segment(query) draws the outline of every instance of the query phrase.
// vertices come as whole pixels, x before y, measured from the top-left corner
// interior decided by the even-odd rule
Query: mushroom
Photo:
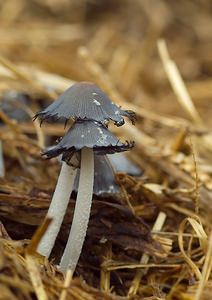
[[[19,122],[22,122],[30,119],[29,117],[23,110],[20,106],[22,105],[26,105],[28,99],[27,95],[20,93],[17,92],[13,90],[10,90],[3,93],[0,98],[0,111],[4,111],[2,112],[11,119],[13,119]],[[0,140],[0,178],[4,178],[5,176],[5,168],[3,150],[3,142],[4,141]],[[0,119],[0,127],[3,126],[3,123]]]
[[[96,154],[112,154],[118,152],[122,152],[127,150],[133,147],[133,142],[124,144],[119,141],[103,124],[93,120],[82,120],[78,119],[72,126],[60,141],[57,145],[52,147],[46,151],[43,152],[43,154],[46,158],[50,158],[58,156],[62,153],[64,161],[69,161],[75,152],[85,147],[90,148],[94,148]]]
[[[106,155],[96,155],[95,153],[94,158],[94,180],[93,195],[100,197],[119,197],[121,192],[120,187],[117,182],[115,176],[115,171],[113,166],[110,162],[109,157]],[[77,194],[78,188],[80,170],[78,168],[77,173],[77,175],[74,183],[73,192]]]
[[[62,159],[67,162],[70,160],[75,152],[81,151],[81,159],[79,183],[78,191],[72,224],[70,234],[61,260],[60,267],[61,271],[65,272],[69,267],[73,273],[79,258],[86,234],[90,213],[93,193],[94,173],[94,158],[93,153],[100,155],[111,154],[128,150],[133,147],[133,142],[123,144],[101,123],[91,120],[77,120],[57,145],[49,150],[48,150],[43,153],[48,159],[62,154]]]
[[[116,105],[117,104],[112,103],[108,96],[98,87],[94,84],[89,82],[80,82],[73,85],[69,88],[54,102],[45,109],[37,113],[34,118],[35,120],[38,116],[42,123],[42,121],[50,119],[63,119],[66,121],[71,118],[78,119],[89,119],[104,123],[106,121],[113,120],[118,127],[124,124],[124,120],[123,117],[128,117],[134,124],[135,118],[135,113],[129,110],[123,110]]]
[[[15,120],[19,122],[22,122],[30,120],[30,118],[28,114],[24,111],[23,107],[26,106],[29,102],[29,96],[26,94],[20,93],[14,90],[10,90],[5,92],[4,92],[0,100],[0,109],[10,118]]]
[[[109,157],[109,160],[115,171],[115,172],[120,173],[127,173],[128,175],[137,177],[143,175],[143,171],[135,164],[127,158],[125,154],[121,153],[115,153],[114,155]]]
[[[125,153],[121,152],[122,153],[115,153],[112,155],[94,155],[94,180],[93,195],[104,198],[111,197],[115,198],[119,198],[122,194],[120,186],[115,176],[116,173],[125,173],[131,176],[135,177],[139,177],[143,175],[143,171],[134,163],[127,157]],[[76,195],[78,189],[79,177],[80,170],[78,169],[74,184],[73,191]],[[104,170],[104,172],[101,171]]]
[[[106,126],[107,122],[111,119],[118,127],[124,124],[124,116],[128,117],[133,123],[136,115],[132,112],[123,110],[109,100],[106,94],[94,84],[87,82],[82,82],[75,84],[68,89],[53,103],[44,110],[39,112],[35,115],[34,119],[39,118],[41,122],[45,120],[54,119],[58,120],[61,119],[67,122],[71,118],[76,121],[57,145],[48,150],[43,153],[48,158],[62,154],[63,163],[55,191],[47,216],[51,216],[53,220],[46,233],[42,238],[37,250],[42,255],[49,257],[61,225],[69,200],[76,174],[76,165],[72,166],[73,154],[81,152],[81,169],[77,199],[83,199],[83,211],[81,207],[82,200],[77,200],[76,210],[72,224],[71,232],[69,240],[78,237],[74,241],[78,246],[70,255],[69,263],[66,263],[70,246],[70,242],[68,243],[61,262],[61,270],[65,271],[70,266],[73,272],[79,257],[85,236],[89,217],[93,188],[94,166],[93,151],[98,154],[102,154],[119,152],[127,150],[133,146],[133,143],[129,143],[123,144],[113,135],[108,130]],[[81,223],[81,217],[84,217],[82,224]],[[83,229],[80,229],[79,223]],[[77,236],[76,231],[79,231]],[[72,243],[71,247],[75,246]]]

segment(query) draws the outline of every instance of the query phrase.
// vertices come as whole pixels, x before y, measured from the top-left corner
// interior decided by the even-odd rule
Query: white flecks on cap
[[[95,99],[93,99],[93,103],[94,103],[99,106],[101,105],[99,101]]]
[[[100,137],[98,140],[98,142],[102,143],[103,145],[105,141],[106,141],[107,137],[107,135],[103,133],[103,130],[102,129],[98,127],[97,129],[99,132],[101,136]]]
[[[98,127],[97,130],[98,130],[100,134],[104,134],[103,133],[102,129]]]

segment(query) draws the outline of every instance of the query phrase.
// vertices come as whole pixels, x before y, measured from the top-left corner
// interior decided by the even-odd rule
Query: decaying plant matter
[[[150,0],[100,1],[19,0],[15,1],[0,1],[0,35],[1,39],[0,60],[0,137],[2,153],[0,160],[1,177],[0,182],[0,299],[78,300],[87,299],[130,299],[210,300],[212,291],[212,237],[211,232],[212,192],[211,95],[212,70],[211,33],[211,1],[154,1]],[[46,123],[41,128],[38,120],[31,122],[34,114],[49,105],[70,86],[79,81],[91,81],[101,88],[115,104],[123,109],[135,111],[138,118],[135,127],[128,121],[120,128],[108,127],[121,140],[135,140],[136,147],[128,157],[142,169],[142,176],[136,177],[121,173],[115,175],[121,192],[118,196],[94,196],[91,218],[83,250],[73,279],[69,271],[65,278],[56,267],[64,250],[73,214],[76,194],[72,194],[65,219],[49,261],[38,254],[35,250],[49,225],[49,219],[40,227],[51,201],[60,164],[57,159],[43,160],[39,153],[45,148],[53,144],[56,139],[64,135],[64,123]],[[16,113],[9,112],[5,103],[10,102]]]

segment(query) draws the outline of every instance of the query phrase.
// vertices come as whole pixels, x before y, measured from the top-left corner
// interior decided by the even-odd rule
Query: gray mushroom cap
[[[120,188],[115,178],[115,174],[107,156],[103,155],[99,156],[100,155],[95,155],[94,158],[94,181],[93,194],[104,197],[111,196],[111,193],[113,196],[117,195],[117,196],[121,194]],[[74,185],[74,189],[72,189],[76,192],[78,191],[78,187],[80,170],[78,168],[77,173],[77,174]]]
[[[105,197],[113,195],[113,197],[119,197],[121,193],[120,187],[115,177],[115,173],[122,172],[126,173],[132,176],[141,176],[142,172],[140,168],[134,164],[122,153],[116,153],[113,155],[94,155],[94,181],[93,194],[100,197]],[[73,190],[76,192],[78,191],[78,187],[80,170],[78,168],[77,175],[75,181]]]
[[[131,111],[126,111],[119,108],[116,104],[112,103],[108,96],[99,88],[95,84],[88,82],[81,82],[73,85],[69,88],[54,102],[46,108],[36,114],[34,118],[36,119],[37,117],[42,121],[53,118],[54,119],[63,119],[66,121],[71,118],[76,119],[90,119],[95,120],[102,123],[106,122],[110,120],[114,121],[117,126],[120,126],[124,124],[124,117],[128,117],[134,124],[135,118],[135,113]]]
[[[20,122],[28,121],[30,118],[28,114],[24,111],[23,107],[28,104],[29,99],[28,95],[14,91],[15,90],[11,90],[4,92],[0,100],[0,110],[2,110],[9,118],[14,119]],[[1,124],[1,120],[0,122]]]
[[[135,164],[130,160],[128,158],[125,153],[115,153],[114,155],[108,156],[108,158],[115,172],[120,173],[126,173],[132,176],[142,176],[143,172],[139,166]]]
[[[78,151],[85,147],[93,149],[95,153],[100,155],[111,154],[118,152],[126,151],[133,147],[134,143],[130,142],[123,143],[118,140],[103,124],[92,120],[77,120],[60,141],[57,145],[52,147],[43,153],[47,158],[51,158],[63,154],[63,158],[62,159],[66,161],[70,159],[74,152]]]

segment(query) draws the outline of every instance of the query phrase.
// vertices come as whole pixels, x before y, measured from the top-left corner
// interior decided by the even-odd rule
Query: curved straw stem
[[[51,223],[46,232],[42,238],[37,249],[40,254],[48,258],[50,254],[55,243],[56,238],[59,232],[70,198],[70,195],[72,191],[77,169],[70,166],[63,162],[60,174],[58,178],[57,184],[50,206],[48,212],[46,216],[53,219]]]
[[[73,219],[71,229],[69,236],[60,264],[60,270],[65,273],[69,268],[73,273],[76,267],[79,258],[81,253],[82,248],[85,238],[89,220],[92,201],[93,192],[94,174],[94,160],[93,149],[83,148],[81,151],[81,165],[79,183],[78,191]]]

